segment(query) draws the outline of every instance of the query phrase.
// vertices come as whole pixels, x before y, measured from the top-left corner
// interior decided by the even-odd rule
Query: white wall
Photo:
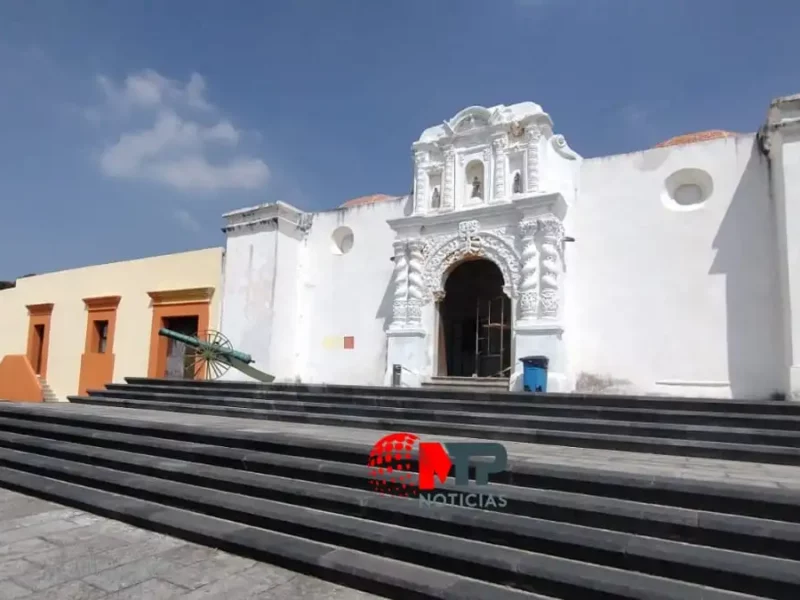
[[[786,299],[781,300],[780,265],[789,271],[800,262],[799,253],[779,249],[782,214],[798,210],[787,194],[778,211],[770,187],[770,168],[753,135],[741,135],[692,144],[651,149],[643,152],[581,161],[559,137],[539,147],[539,190],[560,193],[568,207],[564,221],[567,236],[576,239],[565,244],[563,334],[554,334],[568,356],[567,376],[575,377],[581,390],[747,398],[762,398],[786,391],[787,370],[800,373],[792,351],[784,348],[785,330],[799,330]],[[397,235],[386,221],[426,238],[435,234],[436,210],[421,220],[413,218],[407,198],[306,215],[282,203],[243,210],[227,216],[229,224],[222,329],[239,348],[254,355],[257,366],[283,380],[378,385],[384,382],[387,351],[386,329],[392,316],[393,241]],[[681,207],[670,184],[697,183],[707,199],[699,205]],[[334,250],[333,232],[344,227],[353,232],[353,246],[345,253]],[[781,164],[793,173],[800,152],[793,148],[784,151]],[[423,325],[432,336],[434,321],[429,306],[423,313]],[[434,360],[431,344],[418,364],[429,370]],[[426,166],[427,131],[415,157]],[[486,192],[492,191],[493,168],[486,169]],[[780,172],[780,184],[794,185],[793,175]],[[456,168],[455,189],[465,186]],[[354,348],[345,348],[346,337],[353,337]],[[511,164],[505,189],[511,191]],[[794,289],[783,285],[785,295]]]
[[[776,99],[772,102],[763,132],[764,147],[771,157],[772,193],[776,206],[776,235],[779,252],[779,267],[782,305],[780,312],[783,322],[783,383],[791,399],[800,400],[800,94]]]
[[[395,234],[387,224],[387,220],[404,216],[409,200],[405,198],[339,209],[316,214],[306,242],[308,255],[303,319],[308,319],[305,338],[308,344],[299,373],[303,381],[373,385],[382,385],[386,366],[386,328],[391,318],[392,305],[393,245]],[[346,254],[335,254],[331,237],[337,227],[347,226],[353,231],[353,246]],[[342,339],[346,336],[354,336],[354,349],[343,349]]]
[[[653,149],[640,153],[587,160],[582,164],[580,196],[571,210],[572,223],[567,233],[577,239],[566,247],[568,290],[566,312],[569,353],[575,373],[619,380],[618,387],[647,393],[749,397],[765,397],[780,389],[781,342],[774,219],[766,158],[758,151],[753,134],[682,146]],[[665,179],[682,168],[704,169],[713,179],[713,192],[699,210],[677,211],[664,205]]]
[[[270,373],[271,343],[273,335],[273,307],[280,304],[274,293],[274,282],[279,276],[280,263],[276,260],[279,237],[277,222],[273,220],[267,223],[227,233],[226,251],[221,318],[221,331],[228,337],[235,348],[251,355],[256,361],[254,366]],[[231,379],[247,379],[237,371],[231,368],[225,376]]]
[[[314,214],[309,224],[298,226],[299,212],[281,203],[244,211],[228,219],[235,224],[234,230],[228,231],[221,328],[236,348],[250,354],[255,361],[253,366],[273,375],[280,381],[374,384],[382,384],[386,363],[386,344],[385,329],[391,316],[394,233],[386,221],[404,215],[407,199],[378,202]],[[336,250],[332,234],[339,227],[349,227],[353,235],[353,246],[344,254]],[[225,377],[231,379],[248,379],[232,369]],[[344,342],[346,336],[354,337],[354,347],[346,350]]]

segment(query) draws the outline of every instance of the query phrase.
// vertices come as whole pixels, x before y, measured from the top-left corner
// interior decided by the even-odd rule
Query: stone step
[[[344,395],[325,393],[296,394],[291,392],[266,390],[254,395],[246,395],[241,391],[226,391],[204,390],[200,393],[189,393],[183,390],[174,391],[161,388],[145,388],[129,385],[117,385],[104,390],[89,390],[89,397],[131,399],[234,407],[305,411],[317,407],[342,405],[351,414],[368,414],[359,411],[366,409],[385,408],[393,410],[417,410],[443,412],[465,412],[486,414],[555,417],[681,424],[697,424],[719,426],[800,431],[800,416],[746,413],[686,411],[682,410],[662,410],[651,408],[624,408],[530,402],[490,402],[417,398],[402,398],[362,395]]]
[[[559,600],[554,598],[488,583],[474,579],[394,560],[375,554],[355,551],[310,539],[289,535],[132,497],[125,496],[24,471],[0,467],[0,483],[8,489],[36,496],[154,531],[262,561],[397,600],[416,598],[423,600]],[[728,596],[747,600],[749,596]]]
[[[593,496],[584,515],[595,511],[594,526],[567,522],[568,501],[580,505],[580,494],[515,486],[497,486],[497,493],[517,493],[508,504],[517,508],[505,513],[450,507],[431,510],[410,499],[388,497],[362,490],[366,467],[348,462],[327,461],[326,470],[340,469],[341,480],[324,483],[260,472],[287,459],[295,463],[282,465],[287,476],[292,468],[309,475],[321,468],[319,461],[300,457],[309,447],[332,446],[317,439],[290,453],[266,456],[252,447],[259,435],[242,440],[238,432],[225,432],[223,427],[205,428],[159,424],[156,437],[141,423],[130,423],[128,429],[149,435],[123,433],[125,421],[74,416],[72,425],[56,425],[36,420],[37,410],[7,410],[3,413],[33,416],[17,420],[29,428],[29,434],[9,433],[7,423],[0,424],[0,481],[34,493],[55,494],[60,502],[71,494],[74,501],[99,505],[99,510],[115,510],[155,528],[169,528],[168,533],[200,537],[207,543],[233,543],[235,551],[266,552],[262,558],[277,561],[299,556],[294,550],[304,542],[341,548],[341,552],[365,553],[396,561],[382,566],[405,573],[429,564],[460,578],[456,583],[466,586],[456,595],[421,595],[425,598],[542,598],[512,594],[537,593],[556,598],[797,598],[799,562],[785,558],[798,554],[797,495],[783,490],[749,490],[752,510],[795,504],[792,522],[783,523],[734,514],[746,494],[735,486],[713,486],[684,482],[676,488],[650,478],[584,472],[587,489],[616,490],[618,496],[639,488],[653,493],[651,503],[638,506],[626,499]],[[724,513],[690,513],[669,505],[675,494],[701,497],[712,488]],[[561,520],[527,514],[538,493],[563,510]],[[636,521],[644,531],[647,521],[656,525],[648,536],[629,532],[622,525]],[[403,581],[396,597],[411,593],[420,582]],[[348,574],[338,563],[326,575],[336,580]],[[235,524],[216,536],[217,524],[220,517]],[[298,561],[289,568],[314,569],[319,563]],[[561,479],[576,482],[577,472],[566,469]],[[191,433],[204,442],[216,440],[216,444],[191,445]],[[254,548],[240,541],[253,543],[267,538],[272,543]],[[750,537],[754,545],[747,551],[738,550]],[[533,472],[540,481],[559,477]],[[132,437],[138,437],[139,449],[131,453]],[[485,587],[501,583],[521,588]],[[226,465],[210,464],[225,456]],[[675,524],[675,530],[664,529],[664,522]],[[474,595],[485,589],[497,595]],[[350,449],[341,456],[356,459]],[[170,442],[177,458],[168,456]],[[334,446],[328,456],[340,456]]]
[[[789,431],[737,429],[730,428],[570,419],[528,418],[523,424],[518,416],[505,425],[484,424],[479,417],[468,413],[437,413],[413,414],[406,410],[394,412],[383,408],[380,414],[369,417],[350,415],[338,405],[335,413],[320,410],[292,411],[269,410],[194,404],[90,396],[69,398],[74,403],[226,416],[373,429],[411,431],[418,433],[451,435],[498,440],[567,445],[586,447],[641,451],[655,453],[713,457],[783,464],[800,465],[800,434]],[[455,422],[454,414],[461,414],[461,422]]]
[[[656,421],[646,422],[614,420],[576,418],[572,415],[558,417],[518,414],[495,414],[489,412],[444,411],[415,408],[404,408],[313,403],[296,403],[262,402],[258,404],[232,402],[227,399],[207,399],[206,403],[186,395],[183,402],[170,401],[162,397],[143,399],[122,398],[119,394],[108,395],[93,395],[88,399],[77,397],[71,398],[74,403],[110,402],[138,407],[143,403],[160,403],[177,407],[198,406],[215,409],[244,409],[253,414],[268,418],[271,413],[295,413],[329,415],[339,415],[380,419],[439,422],[454,426],[460,424],[538,429],[549,429],[573,431],[581,430],[593,433],[626,434],[643,437],[680,438],[737,443],[748,442],[756,444],[790,447],[800,447],[800,429],[796,425],[785,430],[771,429],[757,429],[759,422],[754,418],[747,423],[748,427],[719,426],[706,424],[698,425]]]
[[[132,388],[146,390],[187,390],[220,393],[232,393],[244,397],[258,397],[267,392],[283,392],[296,395],[315,394],[329,394],[341,396],[377,396],[389,398],[435,399],[492,402],[510,402],[560,404],[617,408],[648,408],[660,410],[673,410],[767,414],[800,416],[800,402],[764,400],[759,401],[714,399],[597,394],[554,394],[495,392],[464,389],[454,390],[423,388],[407,388],[333,385],[329,384],[257,383],[252,382],[176,380],[141,378],[126,378],[127,384],[108,384],[107,389]]]
[[[244,466],[247,470],[279,474],[302,473],[298,477],[330,484],[363,487],[363,484],[353,484],[353,476],[362,482],[373,442],[382,435],[379,431],[360,442],[351,434],[343,440],[328,438],[324,434],[311,437],[301,434],[265,432],[237,427],[222,427],[229,419],[216,420],[199,419],[206,425],[162,422],[137,419],[140,411],[119,408],[115,416],[99,415],[63,410],[57,412],[32,409],[23,405],[0,405],[0,431],[126,450],[150,455],[190,460],[218,466]],[[530,462],[523,453],[519,459],[512,453],[507,471],[490,477],[493,483],[548,490],[680,507],[693,510],[726,512],[764,519],[786,521],[800,520],[800,494],[781,485],[780,480],[767,487],[695,480],[663,475],[637,474]],[[780,467],[791,470],[783,477],[797,477],[797,470],[789,467]],[[768,466],[753,465],[750,470],[768,469]]]
[[[40,437],[43,432],[38,430],[35,435],[0,433],[1,447],[212,487],[222,485],[225,490],[315,507],[336,504],[338,511],[350,514],[370,514],[382,521],[402,525],[410,518],[428,519],[423,527],[452,533],[462,527],[473,527],[472,539],[489,539],[495,526],[512,538],[527,528],[555,539],[565,531],[592,537],[592,529],[602,529],[606,538],[610,531],[666,539],[678,538],[696,544],[796,560],[800,558],[800,523],[685,508],[576,493],[498,484],[493,484],[492,493],[502,495],[509,501],[500,513],[487,513],[488,525],[476,524],[467,509],[458,507],[432,511],[401,498],[374,494],[369,483],[369,470],[364,466],[265,453],[246,457],[246,469],[241,471],[245,452],[218,453],[211,447],[193,444],[189,455],[185,446],[169,450],[170,444],[156,438],[137,440],[137,452],[110,449],[87,437],[91,430],[84,431],[83,437],[73,434],[78,443]],[[440,489],[443,493],[457,494],[459,505],[472,501],[451,481]],[[510,514],[530,518],[524,521],[515,520]],[[563,530],[550,532],[559,523],[564,524]],[[170,457],[166,460],[153,461],[155,456]],[[776,507],[761,506],[760,511],[772,510]],[[128,449],[130,443],[116,438]],[[796,519],[797,513],[784,515]]]
[[[37,379],[39,380],[42,390],[43,401],[50,403],[55,402],[59,402],[60,400],[49,385],[44,377],[37,375]]]
[[[6,450],[0,458],[4,466],[161,503],[301,537],[305,537],[413,563],[435,556],[440,568],[466,576],[480,574],[481,579],[523,589],[533,589],[537,579],[554,577],[556,584],[571,583],[563,579],[569,565],[562,562],[580,560],[585,566],[624,569],[649,575],[674,577],[672,598],[693,589],[684,583],[694,583],[753,593],[769,588],[786,598],[800,590],[798,578],[793,574],[800,564],[796,561],[749,553],[732,556],[731,551],[642,536],[633,544],[630,536],[605,530],[492,513],[476,525],[472,508],[429,509],[411,499],[389,498],[383,510],[368,510],[350,496],[350,502],[338,505],[322,497],[315,507],[304,494],[295,499],[281,494],[278,501],[262,498],[252,475],[217,472],[217,476],[249,479],[248,493],[232,492],[224,479],[214,479],[212,470],[204,468],[203,486],[189,484],[71,461]],[[189,473],[193,466],[185,464],[177,472]],[[514,564],[526,564],[521,573],[513,571]],[[639,577],[641,583],[655,584],[646,577]],[[394,514],[395,523],[385,522]],[[543,562],[552,569],[540,569]],[[372,493],[379,505],[380,495]],[[557,588],[546,591],[559,594]]]
[[[469,377],[432,377],[430,380],[422,383],[422,388],[462,390],[466,389],[480,391],[485,391],[508,392],[509,382],[508,378],[491,378]]]

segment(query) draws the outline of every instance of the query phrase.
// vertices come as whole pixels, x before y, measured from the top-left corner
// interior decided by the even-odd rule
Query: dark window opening
[[[201,357],[193,348],[186,346],[181,342],[167,338],[167,359],[164,377],[176,379],[195,379],[200,377],[204,364]],[[198,334],[199,318],[194,314],[193,316],[176,316],[163,319],[163,326],[175,332],[194,337]]]
[[[34,327],[34,370],[37,375],[41,375],[42,371],[42,362],[44,349],[45,331],[45,324],[36,324]]]
[[[108,326],[109,322],[106,320],[94,320],[96,346],[95,351],[101,354],[106,353],[107,349],[108,333]]]

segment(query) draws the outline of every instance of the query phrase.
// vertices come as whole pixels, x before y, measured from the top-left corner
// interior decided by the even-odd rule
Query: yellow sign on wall
[[[325,336],[323,339],[323,348],[327,350],[340,349],[351,350],[355,348],[355,340],[354,336]]]
[[[325,336],[323,340],[323,348],[327,350],[337,349],[341,349],[343,346],[343,338],[340,336]]]

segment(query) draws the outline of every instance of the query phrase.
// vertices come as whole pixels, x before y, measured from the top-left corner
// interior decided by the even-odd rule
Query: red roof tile
[[[734,136],[737,133],[721,130],[710,130],[685,134],[673,137],[654,146],[656,148],[682,145],[701,142]]]
[[[347,201],[342,204],[341,207],[348,208],[360,205],[370,204],[393,199],[396,197],[383,194],[375,194],[352,199]]]

